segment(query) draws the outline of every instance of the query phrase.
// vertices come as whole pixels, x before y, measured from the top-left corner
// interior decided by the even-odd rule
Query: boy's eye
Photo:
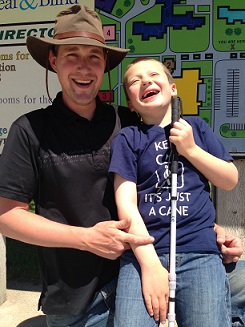
[[[132,85],[138,82],[139,80],[140,79],[135,79],[131,81],[130,84],[131,85]]]

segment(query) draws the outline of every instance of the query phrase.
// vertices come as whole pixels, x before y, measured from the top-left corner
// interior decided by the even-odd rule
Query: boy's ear
[[[171,87],[172,92],[172,96],[176,96],[177,94],[177,88],[175,83],[173,83]]]
[[[134,112],[135,110],[130,100],[127,100],[127,105],[131,112]]]

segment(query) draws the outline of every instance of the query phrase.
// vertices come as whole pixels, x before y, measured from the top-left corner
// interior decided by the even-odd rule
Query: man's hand
[[[233,262],[237,262],[242,254],[243,252],[243,247],[242,240],[224,229],[224,228],[216,224],[215,223],[214,231],[216,232],[217,236],[217,243],[219,244],[221,249],[221,253],[223,254],[223,263],[227,264]]]
[[[113,260],[117,259],[125,250],[130,249],[130,245],[129,243],[137,245],[143,245],[150,244],[154,242],[154,238],[150,236],[140,236],[128,233],[124,231],[130,227],[131,222],[130,218],[118,221],[106,221],[98,223],[94,226],[87,229],[88,233],[86,237],[82,241],[83,245],[86,247],[81,250],[85,250],[95,254],[102,257]]]

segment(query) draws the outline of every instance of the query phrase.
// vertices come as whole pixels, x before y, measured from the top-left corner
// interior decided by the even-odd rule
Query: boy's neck
[[[147,125],[154,125],[162,127],[164,127],[170,124],[171,122],[171,111],[168,110],[164,115],[154,116],[154,118],[151,114],[151,116],[146,116],[142,117],[142,121]]]

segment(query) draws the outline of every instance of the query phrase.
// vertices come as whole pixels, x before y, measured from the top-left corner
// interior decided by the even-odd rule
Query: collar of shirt
[[[100,120],[113,121],[114,119],[114,115],[110,114],[112,113],[111,106],[106,103],[104,103],[100,100],[98,96],[96,98],[96,107],[94,116],[91,121],[85,118],[80,116],[68,108],[64,103],[62,97],[62,92],[59,92],[53,103],[53,111],[59,120],[61,120],[64,125],[69,125],[76,121],[79,121],[85,124],[87,124]]]

